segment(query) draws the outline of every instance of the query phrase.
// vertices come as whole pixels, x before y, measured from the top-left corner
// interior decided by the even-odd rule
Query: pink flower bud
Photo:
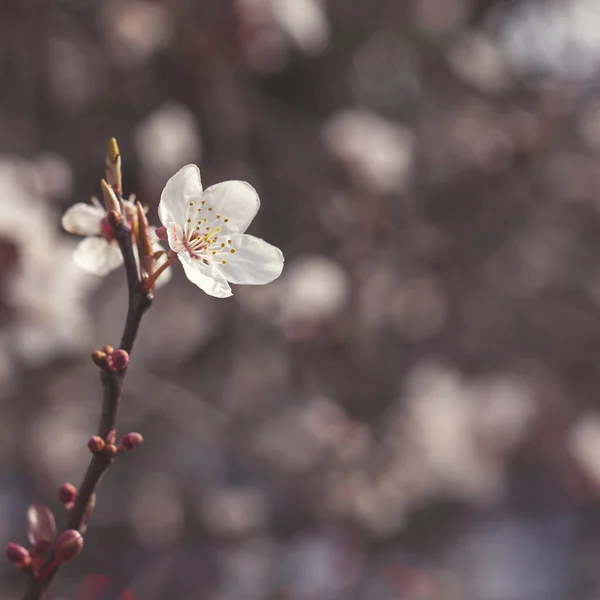
[[[126,451],[133,450],[143,443],[143,439],[142,435],[136,432],[132,432],[123,436],[121,440],[121,446],[125,452]]]
[[[158,239],[164,241],[168,241],[168,237],[166,229],[164,226],[162,226],[155,229],[155,233]]]
[[[6,548],[6,554],[9,561],[15,565],[18,569],[24,569],[28,567],[31,563],[31,557],[27,549],[21,546],[14,543],[9,543]]]
[[[129,355],[125,350],[117,349],[107,355],[106,363],[109,370],[113,372],[122,371],[128,366],[129,362]]]
[[[62,503],[66,505],[75,501],[77,495],[77,491],[76,487],[72,484],[67,482],[61,485],[59,489],[59,498]]]
[[[72,559],[80,553],[84,545],[84,541],[79,531],[72,529],[64,531],[60,534],[56,542],[55,551],[55,559],[59,562],[63,563]]]
[[[105,446],[104,440],[99,436],[92,436],[88,442],[88,446],[89,450],[93,453],[98,453],[102,452]]]

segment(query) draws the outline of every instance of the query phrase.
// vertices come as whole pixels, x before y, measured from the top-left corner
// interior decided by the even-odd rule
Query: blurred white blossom
[[[28,362],[42,363],[63,353],[81,349],[87,345],[90,331],[85,310],[85,299],[93,284],[92,279],[73,265],[71,257],[73,250],[71,244],[60,239],[54,227],[55,216],[43,198],[34,193],[34,186],[28,186],[22,174],[31,166],[11,160],[3,160],[0,165],[0,236],[16,246],[19,268],[9,272],[1,289],[2,298],[14,313],[6,332],[14,352]],[[35,244],[29,243],[29,238],[21,234],[22,230],[35,231],[36,239]]]
[[[347,300],[350,289],[350,284],[348,276],[340,264],[329,258],[318,256],[304,256],[291,261],[280,283],[280,299],[282,316],[285,321],[302,320],[327,320],[336,315],[344,306]]]
[[[504,17],[500,37],[500,42],[509,60],[515,69],[526,75],[548,76],[562,78],[571,81],[579,81],[593,76],[600,66],[600,13],[597,0],[549,0],[541,3],[529,0],[515,5]]]
[[[459,78],[483,92],[493,94],[501,93],[507,90],[511,83],[511,76],[502,54],[491,38],[480,32],[474,32],[464,35],[449,49],[448,60],[451,68]]]
[[[134,145],[147,177],[155,181],[164,181],[175,171],[187,163],[199,161],[201,153],[201,142],[197,120],[192,111],[182,105],[169,101],[158,108],[138,124],[134,132]]]
[[[327,149],[343,163],[349,175],[358,184],[375,193],[386,193],[402,191],[406,188],[411,174],[414,156],[414,137],[408,129],[394,122],[385,119],[367,110],[356,108],[337,113],[325,124],[322,134]]]
[[[330,40],[330,29],[324,6],[324,0],[237,0],[236,8],[242,27],[241,44],[247,59],[254,68],[263,72],[272,72],[280,70],[285,64],[291,48],[296,47],[302,52],[308,55],[320,54],[328,45]]]
[[[168,45],[173,36],[173,24],[171,18],[171,13],[158,3],[139,0],[110,0],[103,3],[105,27],[106,33],[110,40],[114,56],[118,62],[127,66],[136,64],[150,58],[153,53]]]

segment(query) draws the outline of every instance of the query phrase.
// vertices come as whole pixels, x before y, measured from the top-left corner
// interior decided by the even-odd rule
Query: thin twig
[[[130,354],[132,350],[143,315],[151,305],[153,298],[151,293],[144,292],[140,284],[137,266],[134,255],[131,231],[123,218],[113,225],[113,230],[123,256],[128,286],[128,310],[121,341],[120,348]],[[86,510],[104,474],[113,462],[114,458],[104,454],[97,453],[93,455],[82,483],[79,488],[75,504],[69,513],[65,530],[72,529],[81,530],[84,523]],[[100,373],[100,378],[103,389],[103,405],[97,434],[104,440],[116,429],[116,424],[125,374],[125,370],[120,372],[112,372],[103,366]],[[40,600],[60,568],[59,565],[42,580],[31,578],[30,587],[23,600]]]

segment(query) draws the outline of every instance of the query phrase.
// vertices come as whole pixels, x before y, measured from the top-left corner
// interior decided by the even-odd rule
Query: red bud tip
[[[143,443],[143,439],[142,435],[136,432],[132,432],[127,434],[122,437],[121,442],[121,447],[126,451],[133,450]]]
[[[129,361],[129,356],[126,351],[121,349],[118,349],[109,354],[108,354],[106,362],[108,369],[113,372],[121,371],[125,369],[128,365]]]
[[[163,226],[156,228],[155,233],[158,238],[162,241],[168,241],[168,237],[166,228]]]
[[[9,561],[15,565],[18,569],[24,569],[28,567],[31,563],[31,557],[27,549],[21,546],[14,543],[9,543],[6,548],[6,555]]]
[[[105,345],[102,349],[103,352],[107,355],[111,354],[114,350],[114,348],[113,347],[109,345]]]
[[[55,551],[55,559],[60,562],[67,562],[79,554],[83,548],[84,541],[79,531],[71,529],[65,531],[60,534],[56,542]]]
[[[62,503],[66,505],[75,501],[77,494],[77,489],[73,484],[69,483],[64,483],[59,489],[59,498]]]
[[[89,450],[93,453],[98,453],[102,452],[105,446],[105,442],[101,437],[97,436],[92,436],[88,442],[88,446]]]

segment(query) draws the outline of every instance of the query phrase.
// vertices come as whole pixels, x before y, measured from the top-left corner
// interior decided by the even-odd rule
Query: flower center
[[[206,201],[202,200],[195,209],[196,203],[192,201],[188,204],[181,243],[192,259],[201,259],[206,266],[212,261],[227,265],[227,260],[222,256],[226,253],[233,254],[237,251],[232,246],[232,240],[228,239],[219,243],[219,235],[222,229],[218,222],[225,224],[229,222],[229,218],[223,218],[221,214],[211,214],[215,208],[206,205]],[[202,211],[207,211],[208,216],[202,218]]]

